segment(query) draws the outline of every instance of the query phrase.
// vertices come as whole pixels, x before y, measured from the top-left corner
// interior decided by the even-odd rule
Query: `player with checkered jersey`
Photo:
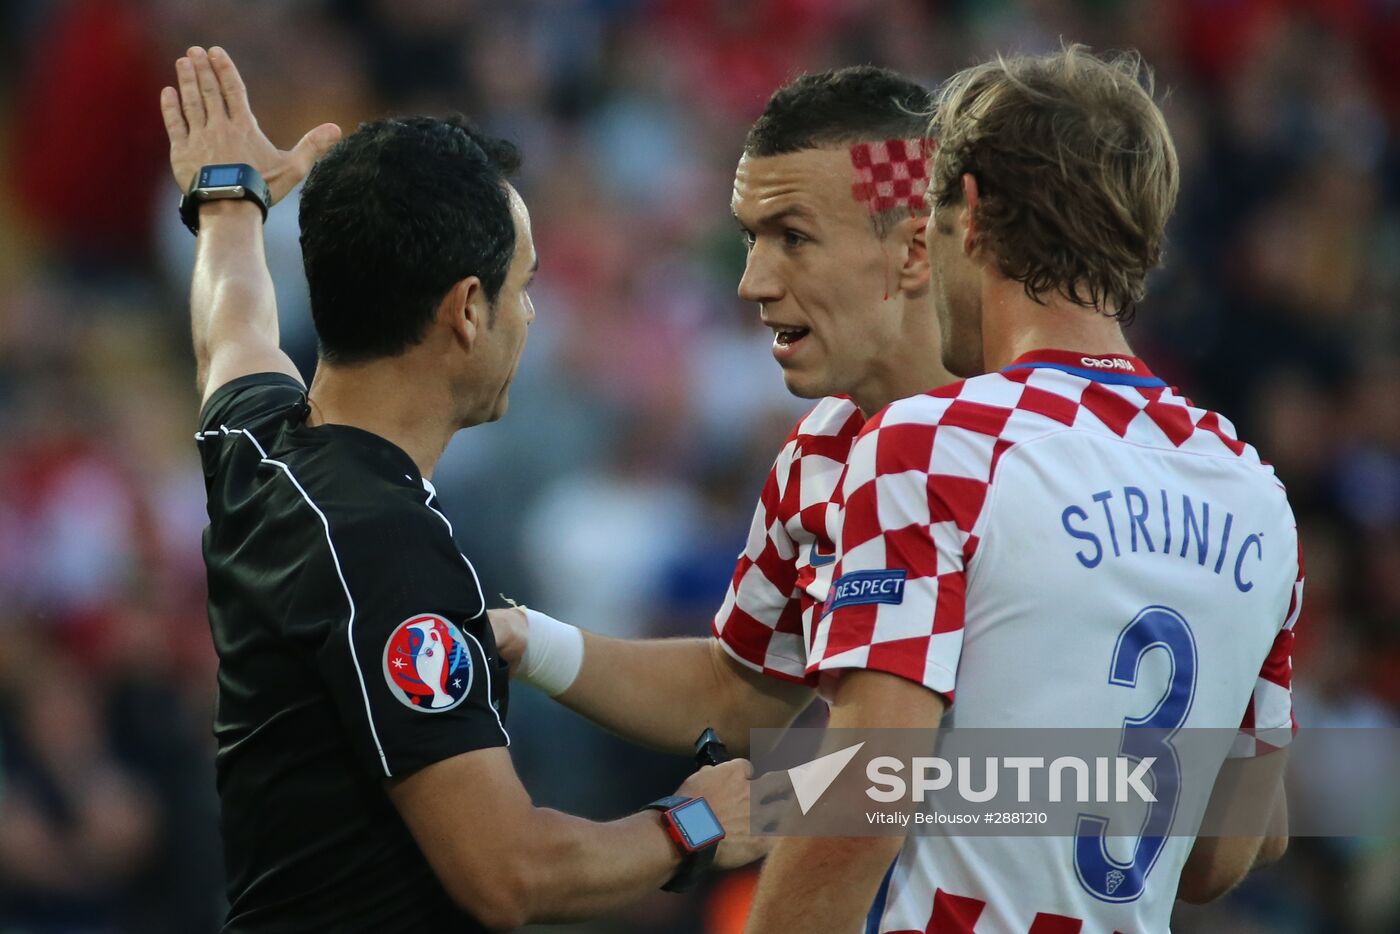
[[[939,206],[925,232],[897,235],[883,270],[888,293],[923,294],[929,250],[944,364],[967,380],[922,395],[901,376],[913,340],[926,353],[935,343],[920,303],[906,302],[902,335],[888,329],[888,300],[824,305],[821,299],[879,285],[874,260],[837,267],[825,208],[838,214],[839,147],[817,145],[777,158],[763,151],[765,121],[777,122],[790,89],[779,92],[753,130],[736,178],[734,208],[753,245],[740,293],[761,303],[789,389],[800,395],[846,392],[854,407],[828,397],[794,430],[771,472],[712,641],[622,642],[582,633],[536,612],[494,614],[498,641],[521,673],[578,711],[629,737],[679,751],[708,723],[742,744],[747,728],[786,724],[821,685],[835,727],[938,727],[946,718],[967,726],[1125,725],[1154,685],[1127,690],[1141,658],[1165,650],[1197,700],[1174,725],[1275,728],[1291,723],[1288,653],[1302,585],[1291,513],[1271,472],[1219,416],[1191,407],[1133,357],[1119,326],[1142,297],[1147,271],[1157,264],[1177,185],[1175,150],[1132,56],[1105,63],[1074,48],[1056,56],[993,62],[957,76],[939,103],[931,199]],[[1268,834],[1238,838],[1142,837],[1130,858],[1060,839],[788,838],[769,857],[749,930],[976,931],[1164,930],[1174,896],[1197,902],[1217,897],[1287,845],[1281,796]],[[895,133],[836,136],[851,159],[850,199],[869,208],[892,195],[888,168]],[[1209,543],[1200,525],[1201,491],[1228,499],[1257,531]],[[1171,555],[1179,578],[1160,595],[1142,593],[1145,554]],[[1266,789],[1278,788],[1282,755],[1251,758],[1252,744],[1226,767],[1262,771]],[[1059,542],[1027,567],[1005,557],[1013,541]],[[869,574],[898,577],[898,601],[857,585]],[[1149,519],[1138,476],[1159,481],[1162,507]],[[804,165],[828,165],[827,201]],[[1081,490],[1092,466],[1120,483]],[[929,387],[947,379],[914,355]],[[1051,664],[1069,675],[1050,685],[1036,679]],[[867,314],[866,340],[842,329]],[[1133,473],[1137,455],[1154,461],[1156,473]],[[1145,605],[1154,599],[1178,603],[1184,612]],[[1196,468],[1230,478],[1212,486]]]
[[[837,515],[830,505],[852,441],[867,417],[896,399],[951,382],[942,364],[924,240],[929,144],[924,135],[932,96],[925,88],[887,69],[861,66],[801,76],[775,92],[748,134],[735,176],[731,209],[749,252],[738,294],[758,304],[762,321],[775,333],[772,350],[790,393],[819,402],[790,432],[767,477],[730,587],[709,638],[628,641],[587,633],[533,610],[491,610],[497,642],[519,679],[536,685],[566,705],[620,734],[659,749],[686,753],[702,728],[712,725],[735,749],[745,749],[750,728],[787,725],[814,699],[819,678],[806,670],[804,636],[831,580]]]
[[[1084,809],[1073,836],[980,837],[957,835],[783,841],[769,859],[750,925],[756,931],[859,921],[860,901],[839,890],[880,886],[871,931],[1165,931],[1176,897],[1199,902],[1226,892],[1253,867],[1279,858],[1288,842],[1281,774],[1292,729],[1290,654],[1303,574],[1294,518],[1279,479],[1221,416],[1196,406],[1154,375],[1130,347],[1121,327],[1144,297],[1147,273],[1158,264],[1179,185],[1176,152],[1145,67],[1134,53],[1099,59],[1078,46],[1043,56],[997,59],[956,74],[941,92],[931,128],[940,141],[933,163],[927,236],[945,364],[964,381],[898,401],[868,420],[855,441],[837,495],[842,509],[835,581],[810,643],[809,662],[820,670],[891,674],[887,703],[916,703],[921,691],[940,698],[932,726],[974,728],[1070,728],[1112,731],[1122,755],[1151,765],[1157,796],[1137,826],[1120,826]],[[1239,788],[1250,788],[1266,805],[1263,823],[1197,838],[1202,816],[1232,809]],[[874,708],[841,720],[843,725],[881,725]]]

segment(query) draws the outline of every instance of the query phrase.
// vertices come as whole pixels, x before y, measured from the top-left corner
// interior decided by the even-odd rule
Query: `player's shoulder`
[[[1282,489],[1273,469],[1252,445],[1242,439],[1231,421],[1219,411],[1199,406],[1174,386],[1162,382],[1148,386],[1092,381],[1051,370],[1040,370],[1027,379],[1021,409],[1032,394],[1056,393],[1077,403],[1072,418],[1066,415],[1066,425],[1080,432],[1109,437],[1140,448],[1152,448],[1218,459],[1255,474],[1261,483]]]
[[[809,501],[817,496],[816,490],[830,484],[834,484],[848,458],[854,441],[865,421],[863,413],[849,397],[831,396],[822,399],[799,419],[787,436],[770,469],[763,502],[772,518],[800,508],[789,495],[793,490],[806,489]]]
[[[1256,469],[1276,483],[1272,469],[1251,445],[1241,440],[1232,423],[1220,413],[1196,406],[1174,388],[1161,383],[1146,387],[1101,382],[1049,368],[1007,370],[980,375],[913,397],[895,401],[871,419],[862,430],[863,435],[882,433],[886,445],[899,435],[917,436],[916,431],[887,432],[892,426],[935,428],[940,445],[970,440],[985,448],[985,439],[995,439],[997,452],[1059,432],[1104,436],[1131,444],[1225,458]]]
[[[1170,438],[1181,450],[1231,459],[1248,466],[1258,468],[1261,473],[1276,479],[1272,465],[1265,461],[1254,446],[1242,439],[1231,420],[1218,411],[1197,406],[1179,393],[1175,387],[1169,387],[1143,408],[1153,422],[1161,422],[1160,410],[1177,408],[1186,414],[1179,420],[1182,426],[1188,423],[1191,427],[1190,435],[1185,434],[1185,427],[1178,427]],[[1165,434],[1169,430],[1159,424]],[[1157,412],[1148,411],[1155,408]]]
[[[938,476],[965,478],[985,484],[990,483],[1003,456],[1018,447],[1047,436],[1084,427],[1081,386],[1053,384],[1030,386],[1021,371],[1004,369],[960,380],[921,394],[894,401],[870,419],[861,430],[851,457],[853,477],[870,477],[918,469]]]
[[[866,420],[857,405],[848,396],[829,396],[823,398],[797,421],[787,439],[789,444],[806,439],[823,438],[854,438]]]
[[[800,418],[789,433],[774,462],[771,474],[785,488],[789,476],[802,464],[817,461],[830,461],[837,465],[844,464],[852,444],[865,422],[864,414],[848,396],[830,396],[822,399],[810,410]]]
[[[1000,373],[994,372],[954,382],[933,390],[892,402],[869,420],[862,428],[861,435],[868,435],[898,426],[950,429],[946,436],[961,433],[998,438],[1008,434],[1008,422],[1016,407],[1020,387]]]
[[[1191,434],[1177,445],[1177,449],[1190,453],[1216,458],[1231,465],[1248,476],[1250,485],[1258,496],[1277,505],[1287,517],[1286,525],[1293,523],[1291,508],[1287,501],[1287,490],[1271,464],[1263,458],[1255,447],[1241,438],[1232,422],[1225,416],[1216,411],[1197,407],[1172,389],[1164,393],[1158,404],[1180,405],[1186,412],[1186,419],[1192,426]]]

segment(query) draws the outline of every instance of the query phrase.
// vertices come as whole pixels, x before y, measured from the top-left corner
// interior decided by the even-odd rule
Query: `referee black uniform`
[[[384,791],[384,782],[459,753],[509,744],[504,722],[508,681],[487,620],[481,586],[437,507],[434,489],[403,450],[376,435],[345,425],[307,426],[306,390],[285,374],[258,374],[234,380],[217,390],[204,408],[198,436],[211,520],[204,536],[211,630],[218,654],[217,773],[230,907],[225,932],[485,930],[455,908]]]

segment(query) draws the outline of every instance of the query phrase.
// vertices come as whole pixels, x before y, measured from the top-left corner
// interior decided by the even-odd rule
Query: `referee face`
[[[847,393],[863,406],[862,398],[888,400],[885,386],[905,354],[899,349],[906,344],[905,305],[898,272],[904,245],[893,236],[879,237],[867,207],[853,196],[854,171],[849,148],[842,146],[769,156],[741,158],[736,172],[731,207],[749,249],[746,268],[738,290],[741,299],[759,303],[762,320],[775,334],[771,352],[781,367],[788,391],[804,399]]]
[[[509,386],[518,368],[525,344],[529,326],[536,315],[528,290],[540,265],[533,240],[529,212],[517,191],[509,185],[510,206],[516,234],[515,250],[504,282],[496,298],[494,321],[482,336],[481,369],[474,369],[473,378],[482,395],[482,409],[470,423],[496,421],[507,411]]]

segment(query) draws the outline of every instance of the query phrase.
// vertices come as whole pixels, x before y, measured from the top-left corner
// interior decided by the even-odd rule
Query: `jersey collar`
[[[1062,350],[1036,350],[1023,355],[1004,368],[1003,372],[1016,370],[1046,368],[1069,373],[1094,382],[1143,388],[1165,388],[1166,383],[1152,374],[1144,362],[1135,357],[1119,355],[1091,355]]]

